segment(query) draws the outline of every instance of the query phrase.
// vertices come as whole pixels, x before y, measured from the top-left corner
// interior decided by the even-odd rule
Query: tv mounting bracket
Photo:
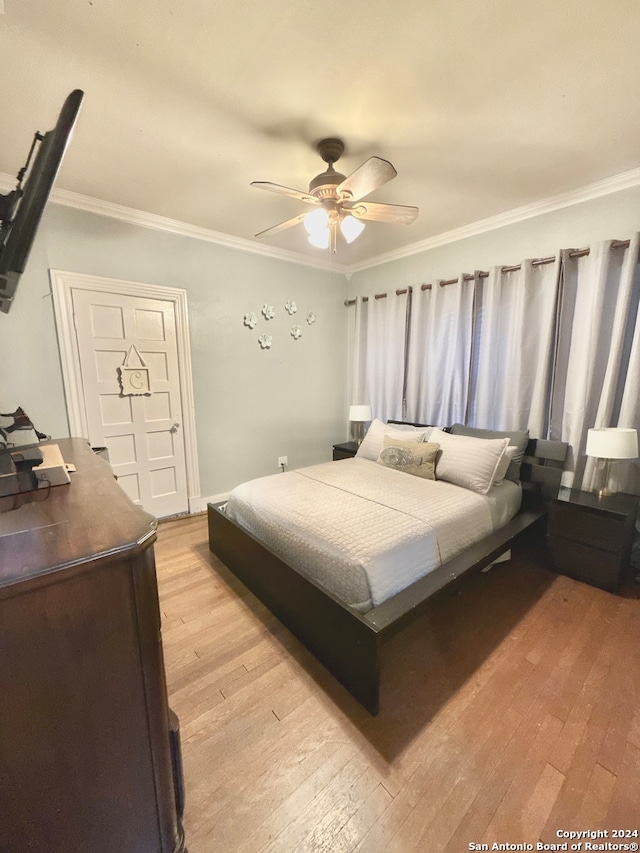
[[[36,131],[28,154],[26,163],[19,171],[17,175],[17,184],[15,189],[6,194],[0,194],[0,234],[4,227],[11,223],[16,209],[17,204],[22,196],[22,185],[30,165],[37,144],[42,142],[45,137],[40,132]]]

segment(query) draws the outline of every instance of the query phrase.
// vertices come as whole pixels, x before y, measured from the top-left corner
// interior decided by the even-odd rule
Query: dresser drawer
[[[353,458],[353,454],[340,449],[333,449],[333,461],[336,461],[349,458]]]
[[[552,558],[555,569],[560,573],[608,591],[613,592],[617,590],[621,578],[626,568],[627,561],[623,556],[614,554],[608,551],[598,550],[564,538],[548,535],[547,542]]]
[[[610,515],[593,509],[557,500],[552,506],[548,519],[548,532],[550,536],[559,536],[576,541],[584,545],[602,549],[618,555],[622,554],[629,549],[631,532],[627,519],[621,516]]]

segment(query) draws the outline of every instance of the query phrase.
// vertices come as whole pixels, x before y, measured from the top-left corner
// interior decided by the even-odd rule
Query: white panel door
[[[188,511],[188,501],[177,342],[175,308],[173,301],[72,288],[72,300],[89,437],[92,446],[107,446],[110,463],[119,483],[132,500],[157,517],[164,517]]]

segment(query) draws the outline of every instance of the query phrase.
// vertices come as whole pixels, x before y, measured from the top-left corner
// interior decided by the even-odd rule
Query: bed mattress
[[[483,495],[443,481],[426,480],[358,457],[317,465],[246,482],[232,491],[225,509],[227,515],[271,549],[278,557],[326,588],[348,605],[362,612],[376,606],[507,522],[518,511],[521,500],[521,486],[506,480]]]

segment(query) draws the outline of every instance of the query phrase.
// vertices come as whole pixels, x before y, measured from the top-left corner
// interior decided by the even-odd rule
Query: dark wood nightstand
[[[350,441],[350,442],[341,443],[333,445],[333,461],[335,461],[353,457],[356,455],[358,448],[357,442]]]
[[[547,532],[547,541],[551,554],[554,567],[558,572],[615,593],[629,565],[631,548],[635,534],[635,526],[640,499],[636,496],[621,494],[600,497],[596,494],[577,490],[561,489],[557,499],[553,500],[549,508]]]

